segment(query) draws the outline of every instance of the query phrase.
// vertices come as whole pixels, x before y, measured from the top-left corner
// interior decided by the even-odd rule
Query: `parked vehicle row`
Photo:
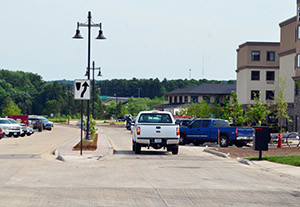
[[[12,136],[16,138],[20,136],[25,136],[25,135],[29,136],[34,133],[33,129],[32,129],[26,125],[18,122],[16,120],[8,118],[0,118],[0,122],[1,130],[4,136],[11,137],[13,137]]]
[[[9,118],[0,118],[0,139],[5,136],[8,137],[12,137],[12,136],[16,138],[20,136],[23,137],[26,135],[28,136],[32,135],[35,131],[36,130],[41,131],[44,129],[51,130],[53,127],[53,123],[44,117],[28,117],[28,115],[10,115]]]

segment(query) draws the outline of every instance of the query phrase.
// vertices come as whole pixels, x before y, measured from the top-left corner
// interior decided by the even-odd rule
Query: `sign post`
[[[80,155],[82,155],[82,142],[83,126],[83,100],[90,100],[90,80],[75,80],[74,83],[74,99],[77,100],[81,100],[81,128],[80,132],[81,131],[80,135],[81,139],[80,150]],[[89,127],[86,129],[89,130]],[[89,132],[87,131],[87,135]]]

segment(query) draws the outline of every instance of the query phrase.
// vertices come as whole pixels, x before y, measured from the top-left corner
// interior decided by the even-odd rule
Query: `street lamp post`
[[[79,28],[82,27],[87,27],[88,29],[88,68],[87,72],[88,80],[90,80],[90,66],[91,42],[91,27],[100,27],[99,34],[96,38],[97,39],[107,39],[103,36],[102,25],[101,23],[97,24],[92,23],[91,18],[92,20],[91,11],[89,11],[88,14],[88,23],[81,23],[77,22],[77,28],[75,36],[72,38],[77,39],[83,39],[83,37],[81,36]],[[89,140],[91,139],[90,134],[90,102],[91,101],[87,100],[87,132],[86,139]]]
[[[92,117],[95,118],[95,113],[94,115],[95,107],[95,76],[94,78],[95,74],[95,70],[99,70],[99,72],[97,76],[102,76],[101,69],[101,67],[99,67],[95,68],[95,61],[93,61],[92,68],[93,72],[92,85],[92,95],[93,99],[92,104]],[[88,76],[88,68],[85,75],[86,76]]]
[[[98,76],[102,76],[101,71],[101,67],[99,67],[95,68],[95,63],[93,60],[93,68],[92,66],[93,72],[93,81],[92,85],[93,83],[92,94],[93,98],[92,109],[92,115],[94,119],[95,117],[95,113],[94,115],[95,109],[95,77],[94,79],[95,73],[94,74],[95,70],[99,70]]]

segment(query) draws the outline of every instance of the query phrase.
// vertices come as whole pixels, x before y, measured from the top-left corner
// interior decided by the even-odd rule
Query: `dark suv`
[[[33,124],[33,128],[36,129],[36,128],[40,131],[42,131],[42,129],[52,130],[53,124],[53,123],[49,121],[49,120],[44,117],[29,117],[28,120]]]

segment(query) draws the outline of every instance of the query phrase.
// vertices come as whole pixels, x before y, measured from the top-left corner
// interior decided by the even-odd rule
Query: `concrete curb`
[[[216,155],[220,157],[226,158],[230,158],[230,155],[220,152],[206,148],[202,151]],[[248,160],[242,159],[244,158],[237,157],[237,161],[242,164],[248,165],[252,165],[254,163]]]
[[[230,157],[226,154],[221,152],[217,152],[217,151],[206,148],[202,151],[216,155],[220,157],[227,158],[228,158]]]
[[[105,158],[106,157],[111,156],[113,155],[115,151],[109,139],[105,136],[104,137],[105,141],[108,147],[108,152],[107,154],[98,156],[97,160],[100,161],[100,160]]]
[[[65,161],[63,157],[62,157],[58,149],[56,149],[54,153],[54,155],[58,156],[56,158],[56,159],[62,161],[66,162]]]
[[[244,158],[237,157],[237,161],[241,163],[242,164],[248,165],[252,165],[254,163],[248,160],[242,159]]]

